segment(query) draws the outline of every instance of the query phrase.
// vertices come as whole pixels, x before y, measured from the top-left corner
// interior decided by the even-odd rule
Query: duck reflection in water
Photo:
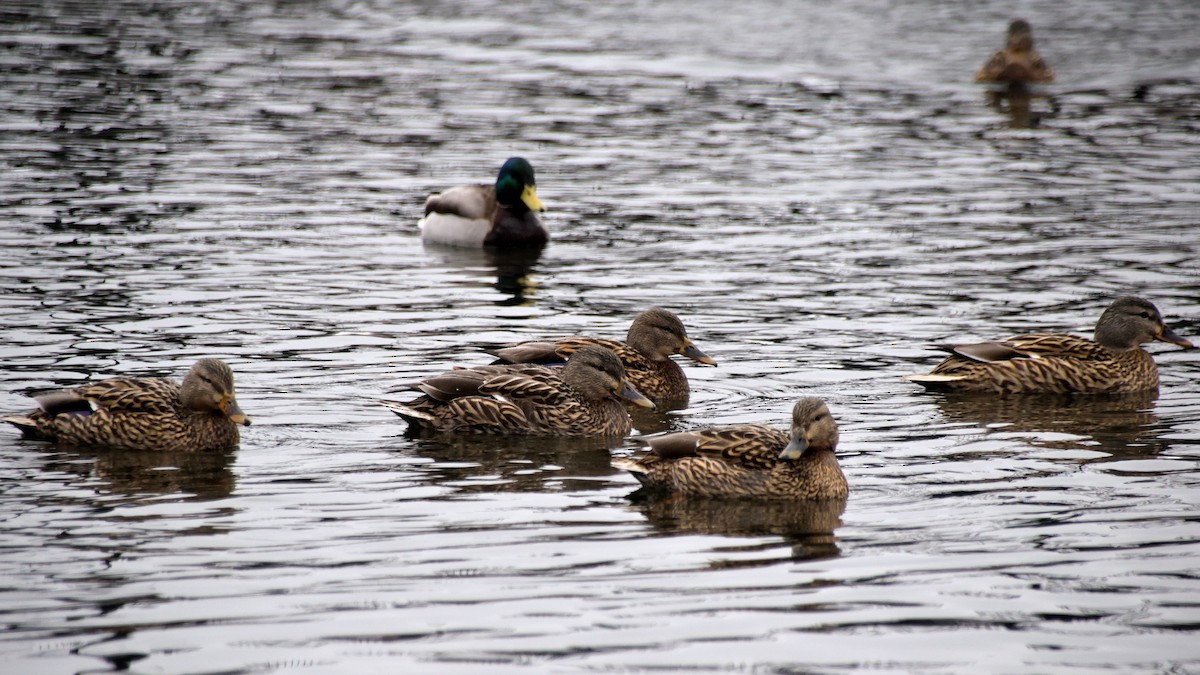
[[[176,495],[189,501],[206,501],[222,499],[232,494],[235,484],[235,479],[231,467],[235,453],[231,451],[202,453],[125,450],[71,450],[51,452],[45,468],[49,472],[63,472],[101,481],[95,492],[103,494],[107,493],[139,497],[147,495]]]
[[[1155,389],[1135,393],[1107,395],[1034,395],[1014,397],[999,397],[977,393],[938,393],[936,403],[942,415],[948,420],[968,423],[996,433],[1031,433],[1028,444],[1055,449],[1104,451],[1114,458],[1123,459],[1156,455],[1169,444],[1160,437],[1162,429],[1154,409],[1159,390]],[[1038,436],[1048,433],[1063,434],[1076,437],[1047,439]]]
[[[598,479],[611,476],[613,471],[609,464],[609,450],[622,444],[622,439],[610,437],[522,437],[519,442],[505,443],[493,437],[443,435],[435,437],[411,439],[413,451],[433,461],[421,467],[422,480],[430,485],[448,487],[462,493],[522,492],[543,493],[549,491],[579,489],[598,485]]]
[[[463,270],[469,277],[495,279],[489,286],[505,296],[494,302],[499,306],[523,306],[532,304],[537,284],[534,274],[543,249],[495,248],[472,249],[426,244],[424,249],[429,253],[435,255],[448,266]]]
[[[988,106],[1007,117],[1008,121],[1008,127],[1014,129],[1030,129],[1039,127],[1042,120],[1054,115],[1054,99],[1041,93],[1035,93],[1023,85],[1009,85],[1000,89],[990,90],[986,93],[986,101]],[[1043,110],[1035,109],[1034,101],[1040,99],[1046,99],[1050,105],[1050,110]]]
[[[847,502],[846,498],[802,501],[762,501],[739,499],[708,499],[669,495],[644,487],[628,496],[633,503],[629,508],[642,514],[654,529],[668,534],[698,534],[728,537],[747,537],[780,536],[791,551],[787,558],[798,561],[833,558],[841,554],[834,532],[842,523],[841,518]],[[714,567],[753,567],[774,564],[779,558],[771,558],[713,562]],[[770,551],[778,547],[778,543],[755,544],[750,550]]]

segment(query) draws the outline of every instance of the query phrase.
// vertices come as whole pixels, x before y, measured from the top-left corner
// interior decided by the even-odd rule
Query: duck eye
[[[1150,312],[1143,310],[1140,314],[1141,317],[1146,319],[1150,319],[1152,317],[1151,316]]]

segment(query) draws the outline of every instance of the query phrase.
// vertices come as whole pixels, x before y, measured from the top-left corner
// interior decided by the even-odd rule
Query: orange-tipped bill
[[[1156,337],[1156,339],[1178,345],[1186,349],[1194,348],[1194,344],[1188,340],[1180,336],[1169,328],[1165,327]]]
[[[652,410],[656,408],[655,404],[637,390],[627,380],[619,394],[623,398],[641,407],[647,408]]]
[[[240,408],[235,399],[231,396],[227,396],[221,400],[220,408],[225,415],[234,423],[249,426],[251,421]]]
[[[702,364],[716,366],[717,362],[702,351],[689,341],[685,346],[681,353],[685,357]]]

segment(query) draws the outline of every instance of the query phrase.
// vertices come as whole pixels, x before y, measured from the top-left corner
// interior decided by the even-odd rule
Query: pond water
[[[1182,336],[1200,338],[1200,4],[1173,0],[1138,8],[1117,0],[1047,3],[689,2],[246,2],[12,1],[0,10],[0,412],[28,410],[30,392],[118,374],[180,376],[198,356],[221,356],[234,366],[241,406],[253,419],[237,452],[209,457],[63,451],[0,431],[0,652],[7,673],[520,672],[1192,672],[1200,669],[1194,634],[1200,626],[1200,353],[1152,344],[1163,377],[1159,394],[1124,399],[979,401],[926,393],[901,378],[938,362],[930,344],[1046,329],[1086,334],[1114,295],[1147,296]],[[408,438],[401,421],[374,401],[399,384],[459,363],[485,363],[484,346],[578,332],[620,338],[637,312],[654,304],[675,310],[718,368],[685,367],[694,387],[688,408],[636,416],[636,434],[746,421],[784,426],[799,395],[825,397],[841,427],[840,460],[852,489],[844,513],[782,505],[633,502],[634,479],[609,467],[609,456],[640,453],[638,442]],[[539,257],[509,258],[423,247],[414,228],[425,193],[463,182],[490,181],[506,156],[533,162],[553,241]],[[1020,115],[990,104],[970,79],[1016,14],[1029,18],[1058,79]]]

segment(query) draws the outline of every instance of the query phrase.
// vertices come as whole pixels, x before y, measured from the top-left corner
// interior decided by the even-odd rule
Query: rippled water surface
[[[1157,343],[1161,392],[1129,399],[979,401],[925,393],[900,378],[937,362],[931,343],[1043,329],[1086,333],[1115,294],[1150,297],[1181,335],[1200,338],[1200,4],[1181,0],[1134,7],[1126,2],[999,3],[635,2],[95,2],[15,0],[0,10],[0,412],[27,410],[30,392],[115,374],[180,376],[198,356],[222,356],[236,369],[240,404],[254,420],[236,453],[208,457],[61,451],[0,430],[0,651],[8,672],[616,672],[678,670],[781,672],[1197,672],[1200,613],[1200,354]],[[780,505],[630,501],[636,481],[609,468],[609,456],[638,453],[639,442],[406,438],[402,421],[373,401],[397,385],[456,363],[486,363],[480,347],[571,332],[621,337],[636,312],[655,303],[675,310],[719,368],[686,367],[694,388],[689,408],[636,416],[639,434],[739,421],[784,425],[798,395],[824,396],[841,424],[840,459],[852,489],[845,511]],[[425,194],[464,181],[489,181],[506,156],[532,160],[554,239],[540,257],[517,259],[422,247],[414,226]],[[997,45],[1013,12],[1029,17],[1060,80],[1023,106],[989,101],[968,78]]]

